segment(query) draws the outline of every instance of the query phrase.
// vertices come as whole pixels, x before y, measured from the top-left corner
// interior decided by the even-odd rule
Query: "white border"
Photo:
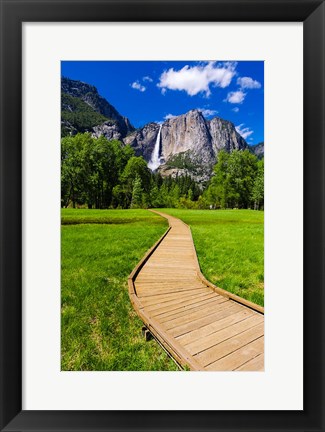
[[[140,409],[277,410],[299,410],[303,409],[302,364],[302,152],[303,146],[302,119],[302,23],[269,24],[265,23],[222,24],[218,23],[135,24],[107,23],[97,24],[27,23],[23,27],[23,246],[23,409],[33,410]],[[60,144],[60,60],[209,60],[265,60],[265,82],[266,200],[265,223],[266,337],[266,372],[254,373],[91,372],[60,372]]]

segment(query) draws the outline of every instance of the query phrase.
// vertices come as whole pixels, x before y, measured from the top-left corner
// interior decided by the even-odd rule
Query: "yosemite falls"
[[[159,129],[155,145],[152,153],[151,158],[148,164],[148,167],[153,171],[155,171],[160,165],[160,155],[159,157],[160,146],[161,134],[162,124],[161,124]]]

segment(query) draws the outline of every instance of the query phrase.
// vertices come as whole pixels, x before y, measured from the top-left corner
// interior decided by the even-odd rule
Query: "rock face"
[[[193,162],[200,161],[203,163],[209,163],[213,156],[213,152],[211,136],[208,125],[200,111],[193,110],[185,114],[168,120],[163,124],[161,133],[162,143],[162,154],[166,162],[173,158],[175,154],[184,153],[190,155]]]
[[[254,154],[260,159],[262,159],[264,156],[264,142],[261,142],[253,146],[250,146],[250,151]]]
[[[158,168],[162,175],[170,175],[174,176],[188,174],[195,178],[198,181],[206,181],[211,177],[212,169],[217,159],[218,152],[223,149],[230,152],[236,149],[244,149],[248,147],[247,143],[238,133],[232,123],[216,117],[211,120],[206,120],[199,110],[192,110],[187,113],[165,121],[162,125],[161,132],[160,155],[161,166]],[[135,150],[137,155],[141,155],[149,162],[156,142],[160,125],[155,123],[151,123],[134,132],[124,139],[124,142],[131,145]]]
[[[208,122],[209,128],[212,140],[212,144],[215,155],[221,150],[225,150],[228,152],[232,152],[233,150],[244,149],[248,147],[246,142],[236,130],[234,124],[230,122],[217,117],[216,117],[209,121]]]
[[[156,123],[149,123],[142,128],[130,134],[124,138],[124,143],[130,145],[134,148],[136,156],[143,156],[146,161],[149,161],[155,145],[160,126]]]
[[[93,131],[92,136],[96,138],[103,136],[110,140],[116,139],[117,140],[122,140],[124,135],[119,126],[116,122],[109,120],[101,124],[93,127]]]
[[[80,131],[80,129],[85,129],[91,132],[97,137],[103,135],[109,139],[121,139],[134,130],[129,120],[121,115],[106,99],[99,95],[97,89],[93,86],[83,82],[62,77],[61,82],[61,95],[66,96],[62,105],[61,112],[78,112],[77,124],[73,124],[63,119],[63,125],[68,122],[67,127],[72,127],[74,133]],[[80,128],[80,116],[83,122],[84,128]],[[66,100],[69,96],[70,102],[67,107]],[[101,117],[99,124],[97,115]]]

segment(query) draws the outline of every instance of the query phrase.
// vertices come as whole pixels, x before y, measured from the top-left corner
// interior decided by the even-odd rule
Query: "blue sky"
[[[81,81],[94,85],[100,94],[104,97],[124,116],[128,117],[135,127],[140,127],[150,122],[159,122],[169,117],[182,114],[192,109],[200,109],[206,118],[220,117],[234,123],[237,129],[249,144],[256,144],[264,140],[264,63],[260,61],[230,61],[219,60],[210,62],[186,61],[61,61],[61,72],[62,76]]]

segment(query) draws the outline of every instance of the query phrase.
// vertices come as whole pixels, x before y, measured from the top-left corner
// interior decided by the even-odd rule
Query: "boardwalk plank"
[[[235,370],[242,371],[263,371],[264,369],[264,353],[261,354],[241,365],[240,367],[235,369]],[[262,348],[264,352],[264,344]]]
[[[193,293],[198,292],[202,290],[205,290],[205,288],[194,287],[190,286],[192,287],[185,289],[181,287],[175,287],[175,288],[171,290],[167,289],[163,289],[159,290],[153,289],[144,290],[140,288],[138,289],[137,287],[137,292],[139,296],[139,298],[157,296],[157,297],[162,296],[166,296],[174,294],[179,295],[185,294],[190,292]]]
[[[191,322],[194,320],[202,318],[208,315],[213,314],[218,308],[223,308],[223,303],[229,301],[223,298],[216,298],[208,304],[198,308],[193,312],[184,311],[186,313],[180,313],[175,317],[170,317],[162,318],[158,321],[164,323],[164,327],[168,330],[173,328],[179,325],[184,323]]]
[[[264,332],[264,323],[258,325],[224,341],[205,350],[194,356],[197,361],[205,366],[207,366],[225,356],[230,354],[245,345],[263,336]]]
[[[255,360],[257,356],[259,356],[263,353],[264,347],[264,338],[260,337],[228,355],[217,361],[209,365],[206,369],[215,371],[217,370],[221,371],[226,369],[229,370],[235,370],[239,368],[243,368],[240,370],[260,370],[265,367],[262,363],[262,358]],[[250,367],[254,367],[254,369],[249,369]]]
[[[236,313],[241,310],[240,306],[236,305],[235,306],[232,302],[224,303],[225,306],[221,307],[215,312],[202,318],[197,319],[192,321],[175,327],[168,331],[176,338],[180,336],[188,333],[196,329],[198,329],[208,324],[210,324],[223,318],[231,315]]]
[[[153,290],[153,294],[140,299],[142,303],[147,306],[158,304],[168,301],[177,300],[184,300],[195,297],[199,295],[209,294],[212,292],[208,288],[204,288],[200,289],[195,288],[193,289],[188,289],[187,291],[167,293],[159,295],[156,295]]]
[[[195,302],[193,298],[190,303],[173,308],[175,309],[169,308],[164,311],[159,310],[154,312],[154,316],[162,322],[166,318],[171,318],[171,319],[180,317],[184,314],[190,314],[196,310],[200,309],[209,304],[211,304],[212,300],[215,300],[216,298],[215,294],[211,294],[203,298],[198,298]]]
[[[238,312],[233,314],[228,317],[214,321],[212,323],[196,329],[183,335],[178,337],[177,339],[180,340],[183,345],[187,345],[189,343],[194,342],[199,339],[203,338],[215,332],[245,319],[248,317],[253,315],[253,312],[248,309],[243,309]]]
[[[252,315],[249,317],[247,317],[240,321],[221,330],[215,332],[203,338],[190,343],[185,345],[186,349],[193,355],[205,350],[216,345],[221,342],[240,334],[245,331],[259,324],[263,321],[263,318],[257,315]]]
[[[190,287],[186,287],[176,286],[172,283],[170,287],[154,288],[149,288],[145,289],[141,288],[137,288],[137,292],[138,292],[140,297],[148,295],[152,295],[153,293],[158,294],[166,294],[180,292],[187,292],[189,288]],[[190,285],[194,291],[201,288],[193,286]]]
[[[159,303],[148,307],[145,309],[149,312],[152,312],[154,316],[169,312],[173,313],[175,310],[187,307],[187,306],[191,306],[200,302],[208,300],[214,297],[214,293],[203,292],[198,294],[193,295],[188,299],[182,296],[177,299],[172,300],[168,302]]]

